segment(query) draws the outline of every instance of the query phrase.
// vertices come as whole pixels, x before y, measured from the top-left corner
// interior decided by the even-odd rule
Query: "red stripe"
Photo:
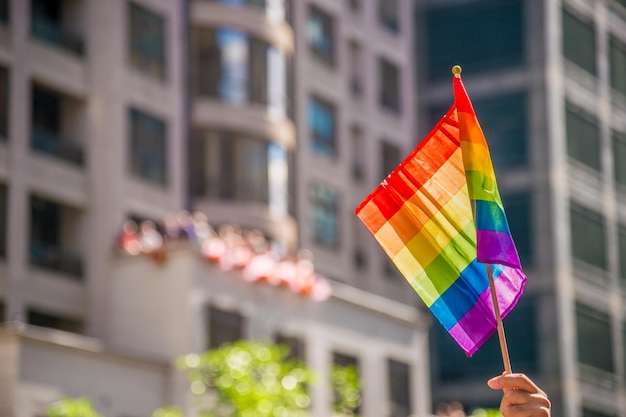
[[[400,208],[433,174],[439,170],[459,146],[458,125],[454,104],[435,127],[397,168],[354,210],[357,215],[370,200],[379,208],[382,215],[387,219],[391,218]],[[419,154],[419,158],[414,157]]]
[[[471,114],[475,114],[473,107],[469,98],[466,90],[460,77],[455,76],[453,79],[453,86],[455,101],[458,111],[461,112]]]

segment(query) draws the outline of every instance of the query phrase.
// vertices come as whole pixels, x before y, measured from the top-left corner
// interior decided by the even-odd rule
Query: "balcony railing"
[[[68,50],[80,56],[84,55],[85,49],[84,39],[79,35],[42,16],[34,15],[32,17],[32,31],[33,35],[50,43]]]
[[[57,134],[39,127],[33,126],[32,131],[32,148],[39,152],[54,156],[64,160],[81,166],[84,165],[84,151],[79,145],[62,138]]]
[[[80,281],[83,277],[83,261],[81,256],[58,246],[35,240],[30,242],[30,263],[36,266],[69,275]]]

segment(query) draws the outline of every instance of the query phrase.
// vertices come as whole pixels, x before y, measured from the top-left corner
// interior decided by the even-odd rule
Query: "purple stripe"
[[[494,311],[489,287],[479,297],[478,301],[465,315],[458,323],[449,330],[450,334],[463,349],[468,356],[472,356],[476,351],[496,330],[496,324]],[[506,317],[516,304],[523,291],[527,279],[521,270],[508,267],[504,267],[505,269],[501,275],[495,280],[495,287],[502,318]]]
[[[477,230],[477,258],[479,262],[490,264],[501,264],[521,269],[521,265],[517,251],[511,235],[509,233],[484,230]]]

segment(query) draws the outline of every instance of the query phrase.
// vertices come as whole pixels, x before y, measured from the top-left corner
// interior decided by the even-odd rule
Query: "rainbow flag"
[[[485,263],[493,264],[492,269],[499,306],[503,318],[512,310],[522,293],[526,281],[510,231],[496,183],[495,175],[486,141],[460,77],[453,77],[455,102],[447,113],[419,145],[358,207],[355,211],[409,283],[449,333],[470,357],[496,330],[496,322]]]

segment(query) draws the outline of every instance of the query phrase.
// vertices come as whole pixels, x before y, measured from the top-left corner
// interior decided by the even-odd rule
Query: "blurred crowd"
[[[260,230],[243,230],[236,225],[226,224],[215,227],[209,224],[207,216],[201,212],[182,211],[164,217],[163,221],[159,223],[149,220],[139,222],[129,219],[124,222],[117,240],[117,249],[123,253],[131,255],[145,255],[159,263],[167,262],[168,250],[179,244],[191,244],[197,247],[206,259],[225,271],[236,271],[238,277],[248,282],[262,282],[270,285],[286,287],[293,292],[306,295],[316,301],[323,301],[329,297],[331,289],[327,280],[315,272],[312,253],[307,250],[292,251],[275,241],[268,240]]]

